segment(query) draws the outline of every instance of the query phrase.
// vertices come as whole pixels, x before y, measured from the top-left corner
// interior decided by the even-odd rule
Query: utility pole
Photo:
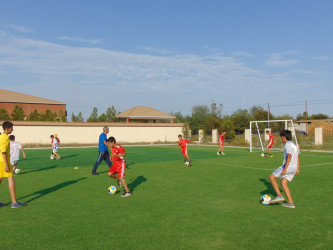
[[[308,133],[308,119],[307,104],[307,99],[305,102],[305,112],[306,126],[306,136]]]
[[[268,102],[268,128],[270,128],[269,119],[270,121],[270,105]]]

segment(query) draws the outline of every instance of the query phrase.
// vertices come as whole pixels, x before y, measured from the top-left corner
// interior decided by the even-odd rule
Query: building
[[[333,135],[333,119],[325,119],[321,120],[309,120],[305,121],[305,120],[300,121],[296,121],[296,126],[295,124],[296,129],[309,135],[314,135],[315,128],[323,128],[323,135]]]
[[[150,107],[140,106],[136,106],[132,108],[121,113],[117,115],[116,114],[116,118],[121,119],[126,119],[127,124],[128,123],[132,120],[137,120],[146,122],[151,121],[155,122],[160,121],[171,121],[171,123],[174,123],[175,116],[165,113]]]
[[[6,109],[9,115],[11,114],[15,106],[17,105],[21,106],[27,116],[36,109],[38,113],[43,113],[49,109],[54,113],[55,111],[59,116],[59,113],[63,113],[67,117],[66,103],[61,102],[43,98],[11,91],[0,89],[0,109]]]

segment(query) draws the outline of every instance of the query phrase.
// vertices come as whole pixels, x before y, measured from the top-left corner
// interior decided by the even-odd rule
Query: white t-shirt
[[[11,162],[16,161],[18,161],[20,156],[20,150],[22,147],[20,143],[18,142],[14,142],[16,141],[12,142],[11,140],[10,145],[10,160]]]
[[[291,159],[288,167],[288,171],[290,169],[297,169],[298,161],[298,151],[297,146],[291,141],[289,141],[285,144],[284,149],[284,156],[283,167],[284,169],[286,162],[288,153],[289,154],[291,155]]]

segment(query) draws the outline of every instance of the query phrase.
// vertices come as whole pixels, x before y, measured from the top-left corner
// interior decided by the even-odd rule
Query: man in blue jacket
[[[99,153],[98,158],[92,170],[92,174],[94,175],[98,175],[98,173],[96,171],[98,167],[103,160],[105,161],[109,168],[112,166],[112,162],[111,162],[109,153],[108,148],[106,143],[107,141],[107,135],[109,132],[109,128],[105,126],[103,129],[103,133],[100,134],[99,139]]]

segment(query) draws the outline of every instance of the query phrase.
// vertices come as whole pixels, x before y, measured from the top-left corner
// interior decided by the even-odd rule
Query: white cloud
[[[327,56],[318,56],[313,58],[314,60],[323,61],[328,61],[329,59],[329,57]]]
[[[294,65],[298,63],[299,61],[300,60],[290,59],[285,59],[286,56],[292,55],[296,55],[298,53],[294,51],[288,51],[286,52],[277,54],[271,54],[269,59],[266,61],[266,65],[270,67],[289,67]]]
[[[95,39],[92,40],[80,38],[74,37],[65,36],[61,36],[57,38],[59,39],[57,40],[67,41],[71,41],[84,43],[97,44],[101,43],[102,41],[103,40]]]
[[[21,33],[33,33],[33,30],[32,30],[24,25],[7,24],[5,24],[3,25],[8,28],[9,28],[14,31]]]

